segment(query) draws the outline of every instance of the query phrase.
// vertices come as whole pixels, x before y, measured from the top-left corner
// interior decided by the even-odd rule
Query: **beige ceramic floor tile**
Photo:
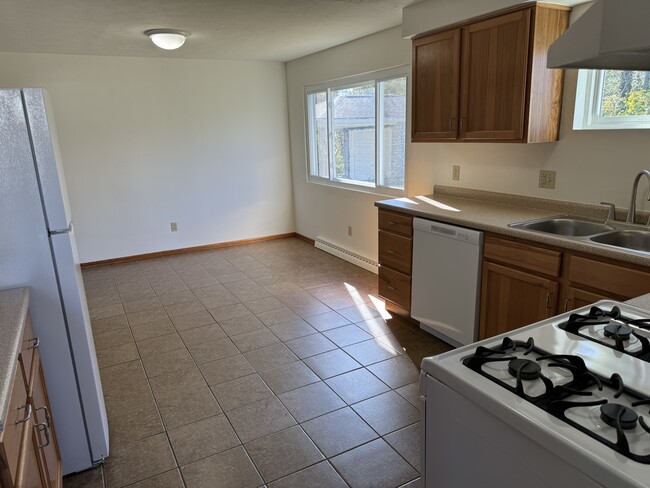
[[[329,351],[337,348],[337,346],[320,333],[317,333],[285,342],[286,344],[298,357],[302,359]]]
[[[181,331],[180,335],[186,345],[190,345],[199,343],[219,340],[225,338],[226,335],[218,324],[214,323],[208,323],[210,324],[200,326],[187,330]]]
[[[372,339],[372,336],[353,324],[341,327],[324,331],[323,334],[325,336],[339,347],[343,347],[367,340]]]
[[[278,397],[293,416],[299,422],[303,422],[340,408],[346,405],[324,382],[321,381],[278,395]]]
[[[343,348],[343,350],[359,362],[365,366],[401,355],[399,353],[387,345],[378,341],[377,339],[373,339],[366,341],[351,345]]]
[[[121,328],[105,333],[94,335],[95,349],[99,351],[131,343],[134,341],[130,328]]]
[[[117,315],[101,319],[91,320],[93,335],[96,335],[120,329],[128,328],[129,326],[125,315]]]
[[[383,438],[419,472],[421,472],[420,452],[421,430],[420,423],[419,422],[410,426],[392,433]]]
[[[135,325],[131,327],[135,340],[140,341],[172,333],[177,331],[168,317],[163,317],[165,318],[156,319],[152,321]]]
[[[244,353],[263,348],[280,342],[276,335],[271,332],[268,328],[264,327],[264,328],[241,334],[231,336],[232,340],[239,350]]]
[[[353,405],[352,408],[376,431],[381,435],[385,435],[389,433],[407,426],[419,421],[419,412],[416,408],[393,391],[390,391]]]
[[[349,404],[355,403],[388,391],[390,388],[365,369],[358,369],[326,380],[326,382],[339,396]]]
[[[343,477],[352,488],[372,488],[376,487],[389,488],[396,488],[418,477],[418,472],[405,461],[382,439],[376,440],[335,457],[330,460],[334,467]]]
[[[178,461],[179,465],[183,466],[204,458],[232,448],[241,444],[225,415],[221,414],[174,429],[168,432],[172,447]]]
[[[216,385],[231,380],[252,374],[255,370],[243,355],[238,354],[227,358],[202,364],[200,366],[200,370],[208,385]]]
[[[408,356],[400,356],[371,365],[367,367],[372,373],[393,389],[396,389],[419,380],[419,370],[412,362]]]
[[[173,333],[136,342],[140,354],[143,358],[158,354],[169,352],[179,349],[185,348],[185,346],[179,335],[175,332]]]
[[[295,424],[296,423],[287,410],[277,398],[272,397],[239,408],[225,413],[227,416],[239,437],[244,443],[254,440],[279,431]]]
[[[309,421],[302,424],[303,428],[309,436],[324,454],[329,458],[377,438],[378,436],[349,406],[348,408],[340,409]]]
[[[175,316],[171,319],[176,329],[182,331],[205,325],[215,323],[214,319],[210,313],[206,310],[203,310],[185,315]]]
[[[98,364],[100,368],[104,368],[110,366],[139,359],[138,351],[136,347],[135,343],[128,343],[123,345],[111,348],[96,351],[97,355]]]
[[[180,471],[177,469],[165,472],[129,486],[129,488],[184,488],[184,485],[180,475]]]
[[[348,486],[328,462],[321,462],[317,464],[286,477],[274,482],[269,485],[269,488],[348,488]]]
[[[340,349],[335,349],[321,354],[304,359],[304,363],[308,366],[322,379],[330,378],[362,367],[360,364]]]
[[[210,389],[206,388],[168,395],[161,397],[157,397],[158,405],[165,427],[169,430],[210,417],[221,413],[221,409],[214,397]]]
[[[316,329],[321,332],[327,330],[350,324],[350,321],[335,311],[331,311],[306,317],[305,320]]]
[[[295,426],[285,430],[251,442],[245,446],[253,461],[260,471],[264,480],[270,482],[298,471],[323,460],[323,456],[299,426]]]
[[[205,388],[207,385],[201,373],[197,367],[193,365],[191,367],[165,374],[149,379],[149,382],[156,398],[159,399],[175,394],[182,394],[183,392],[196,390]]]
[[[243,447],[237,447],[230,450],[219,453],[183,467],[181,469],[187,488],[256,488],[264,484]]]
[[[142,358],[146,373],[149,378],[172,372],[178,370],[186,369],[194,365],[194,362],[187,349],[183,348],[169,352],[151,355]]]
[[[267,347],[249,352],[244,355],[256,371],[260,372],[275,368],[298,360],[297,356],[292,352],[282,343],[278,343]]]
[[[228,411],[265,399],[274,395],[258,374],[252,374],[247,376],[216,385],[211,388],[220,405],[224,411]]]
[[[230,339],[226,337],[218,340],[194,343],[187,346],[188,349],[194,360],[198,365],[232,356],[239,354],[239,351]]]
[[[316,329],[310,326],[307,322],[302,319],[298,319],[293,321],[270,327],[271,331],[282,341],[287,341],[317,333]]]
[[[114,447],[104,466],[104,471],[106,483],[106,488],[116,488],[149,478],[153,476],[174,469],[176,465],[166,434],[162,433],[135,442]]]
[[[261,376],[276,395],[319,381],[318,376],[311,371],[302,361],[296,361],[273,369],[261,372]]]

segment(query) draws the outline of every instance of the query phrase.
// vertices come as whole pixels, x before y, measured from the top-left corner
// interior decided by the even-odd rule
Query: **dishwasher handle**
[[[476,245],[481,245],[483,232],[462,227],[455,226],[440,222],[417,218],[413,218],[413,228],[415,232],[419,231],[424,233],[436,235]]]

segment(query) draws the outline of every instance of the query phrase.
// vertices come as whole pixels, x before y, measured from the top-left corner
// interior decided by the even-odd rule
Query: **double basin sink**
[[[609,221],[604,223],[579,217],[562,216],[510,224],[510,227],[546,233],[603,245],[616,247],[620,249],[650,254],[650,229],[644,228],[640,229],[638,225]]]

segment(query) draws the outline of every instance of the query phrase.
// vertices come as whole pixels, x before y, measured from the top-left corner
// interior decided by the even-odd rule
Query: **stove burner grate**
[[[619,307],[613,306],[609,312],[593,305],[587,314],[572,313],[566,321],[558,325],[560,329],[597,343],[609,348],[619,351],[650,363],[650,340],[635,329],[650,330],[650,319],[633,319],[622,315]],[[602,333],[605,338],[613,339],[614,343],[608,342],[588,333],[585,328],[604,325]],[[640,349],[632,351],[628,349],[632,337],[637,339]]]
[[[636,453],[629,445],[628,432],[640,426],[641,432],[648,434],[646,441],[650,441],[650,428],[640,413],[640,407],[650,405],[650,399],[626,388],[622,378],[616,373],[609,378],[602,377],[590,371],[581,357],[572,355],[550,355],[536,347],[532,337],[526,342],[516,341],[506,337],[499,346],[490,348],[478,346],[474,355],[464,358],[462,364],[479,374],[531,403],[619,453],[639,463],[650,465],[650,455]],[[597,432],[598,424],[588,427],[573,420],[566,414],[569,409],[600,406],[600,417],[603,422],[616,430],[616,443]],[[495,362],[508,362],[508,373],[517,379],[515,387],[485,370],[482,366]],[[570,373],[571,378],[568,383],[555,385],[542,371],[541,362],[549,368],[559,368]],[[525,393],[523,381],[541,380],[545,388],[544,392],[534,397]],[[593,391],[602,391],[606,388],[613,399],[620,399],[623,394],[629,399],[633,399],[629,406],[603,398],[594,397]],[[575,402],[576,397],[581,399]]]

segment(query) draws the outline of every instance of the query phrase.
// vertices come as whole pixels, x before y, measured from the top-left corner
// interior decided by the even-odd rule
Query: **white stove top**
[[[642,398],[650,397],[650,363],[626,353],[561,329],[559,325],[568,320],[571,313],[589,313],[589,306],[492,338],[423,360],[422,370],[482,407],[555,453],[561,456],[605,486],[618,487],[650,487],[650,464],[643,464],[627,457],[566,422],[512,391],[517,387],[517,380],[508,369],[509,361],[488,362],[481,366],[482,375],[463,364],[463,360],[474,355],[478,347],[499,348],[505,337],[524,343],[532,337],[536,350],[524,355],[522,346],[514,357],[529,359],[540,365],[542,374],[556,385],[570,384],[574,377],[568,369],[549,366],[552,361],[536,359],[543,354],[580,356],[590,371],[607,380],[615,373],[621,377],[626,387],[632,394]],[[566,409],[565,417],[574,423],[598,430],[602,437],[615,444],[618,431],[601,419],[601,405]],[[615,399],[617,382],[601,391],[594,385],[590,390],[592,397],[576,397],[571,400],[590,402],[605,399],[609,402],[629,406],[639,398],[624,393]],[[644,456],[650,455],[650,435],[637,423],[634,428],[625,430],[625,436],[633,453]],[[623,316],[633,319],[646,319],[650,317],[649,311],[612,301],[601,301],[594,305],[606,311],[618,306]],[[544,394],[548,389],[540,378],[519,382],[526,396],[534,398]],[[601,325],[582,327],[581,333],[593,333],[599,341],[614,346],[616,341],[604,336]],[[629,352],[637,354],[641,346],[633,334],[625,344]],[[650,426],[650,405],[643,405],[635,408]],[[509,387],[505,387],[484,375],[498,379]],[[640,331],[641,337],[650,336],[648,332]],[[506,355],[513,357],[509,350]]]

